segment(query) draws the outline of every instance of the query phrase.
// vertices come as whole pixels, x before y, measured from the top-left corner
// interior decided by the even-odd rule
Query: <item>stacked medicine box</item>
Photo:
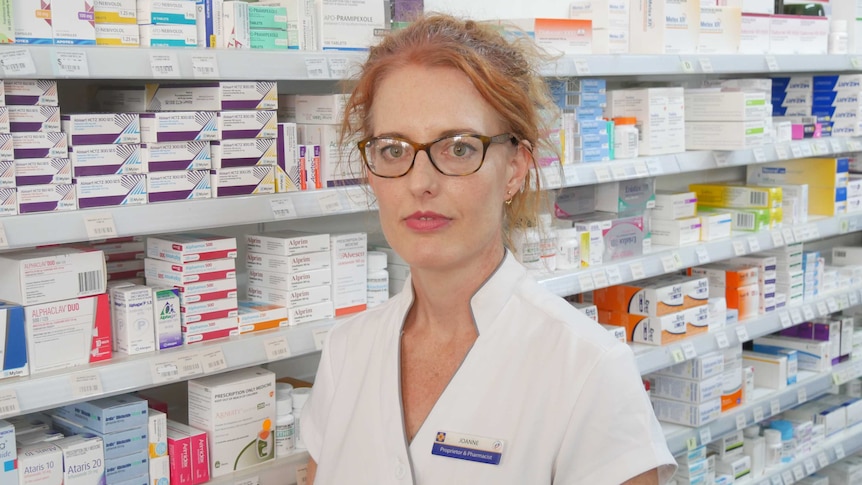
[[[607,91],[607,106],[604,112],[605,118],[632,117],[636,118],[639,132],[639,154],[649,156],[683,152],[686,148],[685,103],[684,90],[680,87],[663,87],[659,88],[643,88]]]
[[[675,365],[646,376],[650,383],[650,397],[659,419],[689,426],[700,426],[717,418],[720,414],[723,385],[724,361],[724,354],[720,351],[702,355],[683,363]]]
[[[295,29],[292,33],[288,31],[288,15],[286,6],[249,4],[248,8],[249,36],[249,45],[251,49],[298,49],[299,45]]]
[[[95,42],[98,45],[128,47],[138,47],[140,43],[139,27],[137,21],[137,0],[116,0],[109,2],[94,2]]]
[[[246,236],[248,281],[247,294],[249,299],[253,301],[274,304],[287,308],[287,320],[289,325],[293,325],[330,318],[335,316],[332,291],[333,273],[330,238],[330,234],[319,234],[288,232],[276,232]]]
[[[137,23],[139,28],[140,46],[145,47],[197,47],[198,40],[197,17],[197,6],[195,0],[137,0],[136,5]]]
[[[655,206],[651,212],[649,224],[652,243],[663,246],[680,246],[695,243],[701,240],[701,229],[702,225],[701,218],[697,216],[697,196],[692,192],[675,193],[671,192],[656,192],[655,197]]]
[[[28,362],[31,374],[53,371],[111,359],[112,339],[110,309],[106,292],[105,261],[101,251],[84,248],[50,247],[4,253],[0,258],[0,271],[4,276],[0,281],[0,299],[17,303],[24,307]]]
[[[611,138],[612,128],[603,118],[607,102],[606,81],[602,79],[570,79],[566,80],[550,80],[548,83],[554,102],[563,111],[562,126],[565,132],[562,164],[610,161],[613,144]]]
[[[805,276],[803,268],[803,243],[793,243],[785,246],[765,251],[758,254],[776,257],[776,284],[775,291],[776,309],[780,309],[783,304],[787,306],[794,306],[802,304],[805,298]]]
[[[54,428],[63,433],[67,440],[77,436],[98,437],[102,444],[106,485],[120,484],[148,476],[150,471],[149,462],[150,455],[148,433],[149,423],[147,401],[131,395],[122,395],[79,403],[57,408],[50,412]]]
[[[17,187],[17,213],[66,211],[77,209],[76,193],[73,183],[66,135],[62,133],[56,81],[46,80],[5,80],[5,96],[8,113],[8,124],[0,123],[0,130],[12,131],[11,139],[4,138],[3,149],[0,153],[0,158],[7,161],[10,150],[14,157],[15,171],[9,170],[3,172],[9,176],[0,176],[0,186],[8,187],[10,178],[14,172],[13,184]],[[11,210],[9,203],[15,198],[4,193],[2,213],[9,214]]]
[[[803,251],[803,257],[802,261],[804,284],[804,300],[812,299],[822,293],[821,287],[822,285],[823,273],[825,269],[825,260],[819,251]]]
[[[777,280],[777,257],[766,254],[754,254],[749,256],[732,258],[728,263],[733,266],[744,267],[752,267],[757,268],[758,300],[758,305],[757,314],[763,314],[776,311],[776,300],[775,296]]]
[[[708,281],[710,296],[725,298],[727,311],[736,311],[738,320],[743,320],[757,315],[760,301],[759,270],[755,267],[745,267],[724,263],[715,263],[707,265],[689,268],[688,273],[694,276],[706,277]]]
[[[782,191],[780,187],[771,186],[765,187],[754,187],[731,183],[721,183],[717,184],[691,184],[688,189],[697,195],[698,212],[703,213],[728,213],[732,216],[731,227],[733,231],[757,231],[769,229],[780,226],[783,220]]]
[[[235,238],[196,234],[182,234],[158,237],[148,237],[147,242],[147,258],[144,263],[147,284],[154,287],[170,287],[178,289],[183,342],[189,344],[238,334],[237,318],[238,312],[236,273],[237,246]]]
[[[0,216],[16,215],[18,212],[14,157],[12,137],[9,124],[9,114],[5,99],[5,83],[0,80]]]
[[[837,136],[858,136],[862,131],[862,85],[862,76],[854,74],[847,75],[833,75],[781,78],[783,91],[779,88],[773,90],[773,98],[782,100],[781,110],[785,116],[809,116],[817,123],[821,124],[824,137],[830,134]],[[777,105],[774,110],[780,110]]]
[[[704,88],[700,89],[685,89],[685,150],[741,150],[766,143],[767,125],[771,115],[767,108],[768,104],[766,94],[761,91],[751,91],[741,90],[725,91],[720,88]]]
[[[807,215],[835,216],[847,212],[850,158],[838,157],[836,158],[813,158],[799,159],[748,166],[746,178],[749,184],[778,186],[798,200],[799,205],[807,203]],[[854,206],[858,206],[862,201],[855,195]]]

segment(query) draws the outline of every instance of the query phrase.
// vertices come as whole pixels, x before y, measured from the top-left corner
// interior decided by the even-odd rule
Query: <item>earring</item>
[[[507,191],[506,194],[509,198],[506,200],[505,201],[506,206],[511,205],[513,198],[510,191]]]

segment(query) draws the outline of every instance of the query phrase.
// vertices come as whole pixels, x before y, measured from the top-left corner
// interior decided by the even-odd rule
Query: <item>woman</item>
[[[508,43],[489,26],[441,15],[423,17],[403,31],[394,33],[371,50],[346,109],[345,133],[365,137],[359,145],[386,239],[411,267],[411,279],[400,294],[388,302],[335,326],[327,338],[313,392],[301,418],[301,433],[311,456],[309,470],[317,484],[620,484],[653,484],[668,479],[674,467],[628,347],[613,340],[602,328],[535,283],[505,247],[505,229],[516,221],[535,219],[535,195],[529,169],[535,164],[531,150],[539,141],[537,102],[545,92],[524,50]]]

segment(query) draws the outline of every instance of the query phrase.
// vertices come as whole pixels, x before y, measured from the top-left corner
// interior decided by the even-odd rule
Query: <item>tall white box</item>
[[[334,304],[336,316],[345,315],[365,310],[367,301],[367,233],[350,233],[348,234],[331,234],[330,239],[331,262],[332,268],[332,300]]]
[[[0,482],[4,485],[17,485],[19,476],[18,463],[18,458],[16,448],[16,435],[14,426],[6,421],[0,420]]]
[[[351,2],[346,2],[338,0],[319,0],[317,4],[318,8],[318,25],[321,50],[367,50],[375,41],[375,31],[386,28],[385,16],[385,5],[383,0],[358,0]]]
[[[132,286],[112,289],[112,314],[113,318],[117,351],[132,355],[149,352],[156,351],[153,300],[153,292],[151,288],[146,286]]]

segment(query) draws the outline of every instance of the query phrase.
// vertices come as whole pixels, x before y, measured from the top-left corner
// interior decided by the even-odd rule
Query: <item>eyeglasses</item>
[[[448,176],[465,176],[476,172],[482,167],[489,145],[510,142],[516,146],[517,138],[509,132],[491,137],[474,134],[458,134],[439,138],[423,145],[400,137],[371,137],[358,142],[359,151],[368,169],[376,176],[386,178],[397,178],[406,175],[413,167],[417,153],[424,150],[437,171]]]

